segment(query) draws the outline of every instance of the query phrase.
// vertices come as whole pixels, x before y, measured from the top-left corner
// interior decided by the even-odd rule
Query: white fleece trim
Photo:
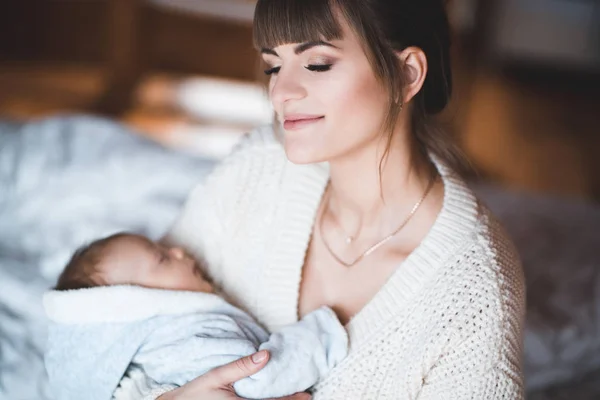
[[[114,286],[98,287],[64,291],[50,291],[44,294],[43,305],[47,316],[53,322],[67,324],[103,323],[118,323],[135,321],[161,315],[168,315],[201,312],[208,312],[230,306],[221,298],[214,294],[195,292],[164,290],[122,285],[123,286]]]
[[[166,387],[161,387],[153,390],[145,396],[142,400],[156,400],[162,395],[175,389],[177,387],[169,386],[164,386]]]

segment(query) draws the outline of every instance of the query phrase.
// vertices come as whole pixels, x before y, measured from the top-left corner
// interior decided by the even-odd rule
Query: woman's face
[[[284,134],[284,147],[290,161],[301,164],[335,160],[354,155],[377,142],[381,136],[381,128],[388,106],[388,93],[377,79],[357,38],[346,23],[342,23],[344,39],[328,42],[284,44],[272,49],[263,49],[262,54],[268,68],[267,72],[270,76],[269,91],[271,100]]]

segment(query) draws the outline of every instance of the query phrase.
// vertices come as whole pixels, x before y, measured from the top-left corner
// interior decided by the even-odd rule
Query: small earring
[[[399,110],[401,112],[403,110],[404,104],[402,96],[398,96],[394,99],[394,103],[396,104],[400,103]]]

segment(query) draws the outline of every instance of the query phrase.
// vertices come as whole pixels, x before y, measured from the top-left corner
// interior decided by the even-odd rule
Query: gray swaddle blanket
[[[48,342],[45,361],[52,389],[57,399],[110,400],[115,389],[130,365],[140,366],[148,377],[160,384],[172,384],[180,386],[212,369],[264,349],[269,350],[272,356],[266,367],[254,375],[235,383],[234,388],[240,396],[252,399],[280,397],[304,391],[314,385],[347,355],[348,339],[346,332],[331,309],[323,307],[307,315],[300,321],[270,334],[246,313],[213,294],[153,289],[130,286],[112,286],[68,291],[49,291],[44,297],[44,307],[50,321]]]

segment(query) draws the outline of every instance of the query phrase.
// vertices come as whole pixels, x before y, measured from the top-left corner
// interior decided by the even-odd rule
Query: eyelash
[[[325,72],[330,70],[332,66],[332,64],[317,65],[313,65],[309,65],[305,67],[308,70],[314,72]],[[274,67],[263,72],[269,76],[275,74],[276,74],[280,71],[281,67]]]

